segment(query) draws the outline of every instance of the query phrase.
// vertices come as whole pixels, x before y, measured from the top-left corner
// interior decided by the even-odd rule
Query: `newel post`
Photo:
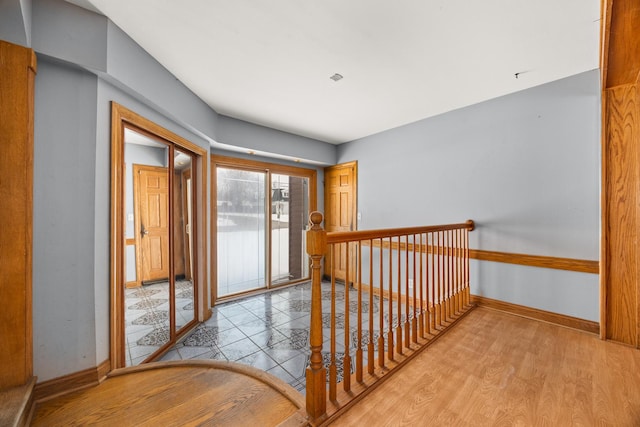
[[[310,348],[311,352],[310,365],[306,371],[306,410],[311,419],[317,419],[326,413],[326,370],[323,363],[322,350],[323,338],[322,333],[321,262],[326,246],[326,232],[320,225],[323,219],[322,213],[316,211],[311,213],[309,218],[311,227],[307,232],[307,252],[311,259],[312,298],[311,303]]]

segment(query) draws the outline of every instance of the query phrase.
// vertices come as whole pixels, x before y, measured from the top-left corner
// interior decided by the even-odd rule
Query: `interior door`
[[[357,197],[357,162],[350,162],[344,164],[328,167],[324,169],[325,193],[324,203],[325,209],[325,230],[329,232],[352,231],[357,229],[356,215]],[[353,278],[354,252],[351,246],[348,250],[346,245],[340,245],[334,257],[336,279],[345,280],[348,267],[350,278]],[[325,262],[325,273],[330,274],[332,265],[330,254],[326,255]],[[347,250],[350,255],[349,265],[347,265]]]
[[[160,167],[138,166],[134,168],[137,186],[137,196],[136,208],[140,211],[138,229],[140,244],[141,275],[143,283],[152,281],[165,280],[169,277],[169,200],[168,169]]]

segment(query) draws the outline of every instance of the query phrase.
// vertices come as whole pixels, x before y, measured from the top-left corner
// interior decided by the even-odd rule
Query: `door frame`
[[[326,176],[328,171],[335,171],[343,169],[353,169],[353,179],[351,182],[351,190],[353,197],[350,222],[352,225],[352,231],[358,230],[357,206],[358,206],[358,161],[352,161],[326,167],[324,169],[324,225],[326,230],[331,210],[329,207],[330,204],[327,195],[327,189],[328,189]],[[355,278],[355,272],[354,259],[355,251],[353,245],[349,244],[349,258],[351,261],[349,267],[349,278]],[[327,275],[327,267],[330,267],[330,256],[325,256],[325,269],[323,275]]]
[[[265,275],[266,280],[265,287],[219,298],[217,294],[218,289],[217,266],[217,175],[217,167],[229,168],[267,173],[265,184],[268,190],[269,198],[267,205],[267,218],[271,219],[271,211],[270,180],[271,174],[283,174],[301,177],[309,179],[309,212],[317,210],[317,169],[298,167],[212,154],[210,158],[211,166],[211,244],[211,277],[210,302],[212,306],[218,302],[267,291],[275,287],[270,286],[271,278],[271,244],[270,240],[271,224],[269,219],[267,226],[266,270]],[[302,279],[290,282],[278,286],[285,286],[309,280],[310,276]]]
[[[125,178],[124,161],[125,127],[156,139],[163,140],[176,147],[194,153],[194,161],[192,167],[198,174],[192,174],[192,184],[194,188],[194,223],[192,227],[193,232],[195,269],[192,273],[194,277],[194,303],[196,304],[195,321],[204,321],[211,316],[208,294],[208,284],[207,227],[207,184],[209,159],[207,150],[170,131],[117,103],[112,100],[111,107],[111,183],[110,228],[110,366],[112,370],[126,366],[125,350],[124,291],[126,282],[125,267],[125,250],[126,246],[125,227]],[[188,329],[182,328],[178,335],[185,333]],[[156,354],[166,351],[165,345]],[[169,215],[174,215],[170,210]]]

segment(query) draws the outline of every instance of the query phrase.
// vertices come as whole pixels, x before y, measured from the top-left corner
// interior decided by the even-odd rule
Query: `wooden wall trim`
[[[514,264],[519,265],[579,272],[595,274],[599,274],[600,266],[599,261],[586,260],[545,256],[512,253],[474,249],[469,249],[469,257],[476,260]],[[437,249],[430,245],[415,245],[411,243],[407,245],[406,242],[401,242],[393,241],[390,245],[388,240],[384,240],[381,245],[379,238],[372,241],[374,247],[382,247],[387,250],[390,246],[393,250],[406,250],[413,251],[417,246],[419,251],[426,253],[433,253],[448,254],[447,247],[441,247]],[[363,241],[362,246],[369,246],[369,241]]]
[[[640,212],[638,208],[638,189],[640,185],[640,156],[638,151],[640,136],[640,34],[637,30],[640,26],[640,3],[636,0],[601,0],[601,64],[602,100],[601,241],[600,308],[601,338],[613,340],[640,347],[640,267],[638,261],[637,227],[640,220]]]
[[[36,68],[36,58],[33,50],[0,40],[0,145],[2,152],[0,159],[0,198],[2,205],[0,212],[0,222],[3,228],[0,238],[0,300],[2,304],[0,315],[0,390],[26,385],[33,373],[32,324],[33,183],[34,87]]]
[[[599,274],[599,261],[584,260],[546,256],[511,253],[492,251],[474,249],[470,249],[469,254],[470,258],[484,261],[498,262],[544,268],[556,269],[570,271]]]
[[[106,378],[107,374],[111,369],[111,365],[109,360],[105,360],[100,365],[60,377],[49,380],[36,384],[34,392],[34,401],[41,402],[82,389],[98,385]]]
[[[476,295],[471,295],[471,301],[476,303],[479,307],[485,307],[509,313],[523,317],[529,318],[584,331],[589,333],[598,334],[600,328],[598,323],[565,315],[529,307],[493,299]]]

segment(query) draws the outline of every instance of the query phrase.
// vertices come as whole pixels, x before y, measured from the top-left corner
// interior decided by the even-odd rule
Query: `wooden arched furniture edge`
[[[287,383],[272,375],[259,369],[239,363],[210,360],[182,360],[180,361],[171,361],[153,362],[131,367],[117,369],[110,372],[107,376],[108,378],[132,374],[152,370],[178,368],[193,367],[207,369],[216,369],[230,371],[253,378],[272,388],[289,400],[299,409],[305,408],[305,401],[303,396],[295,389]]]

